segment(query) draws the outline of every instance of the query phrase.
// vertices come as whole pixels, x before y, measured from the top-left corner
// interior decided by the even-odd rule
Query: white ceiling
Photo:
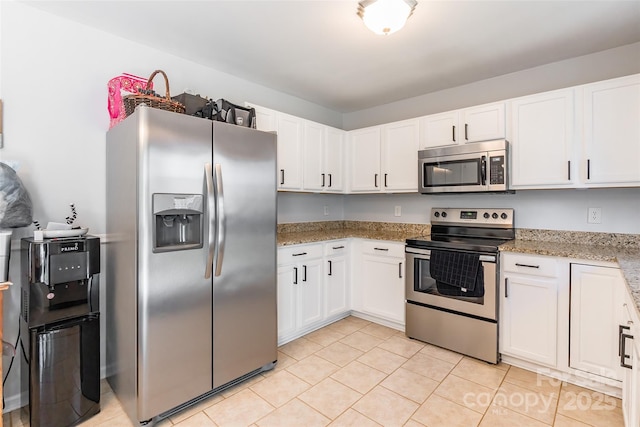
[[[378,36],[368,31],[356,14],[357,0],[222,1],[218,0],[179,1],[163,0],[126,1],[88,0],[82,1],[23,1],[42,9],[168,52],[343,113],[359,110],[549,63],[640,41],[640,0],[559,1],[494,0],[457,1],[419,0],[413,15],[402,30],[389,36]]]

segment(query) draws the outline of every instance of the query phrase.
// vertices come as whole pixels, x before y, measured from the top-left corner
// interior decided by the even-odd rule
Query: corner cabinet
[[[560,263],[556,258],[512,253],[503,253],[501,257],[502,271],[502,280],[500,292],[500,318],[499,322],[500,340],[500,353],[555,368],[557,363],[558,335],[558,292],[560,285]]]
[[[568,89],[514,99],[509,102],[511,133],[511,189],[546,188],[559,188],[572,186],[577,180],[577,166],[574,157],[575,138],[574,125],[574,90]]]
[[[430,148],[496,139],[504,139],[506,134],[505,123],[505,103],[498,103],[486,104],[474,107],[431,115],[420,118],[420,149]]]
[[[418,121],[414,119],[361,129],[349,132],[350,174],[349,192],[357,193],[404,192],[417,192],[417,185],[418,181],[417,168],[418,137],[419,133]]]
[[[588,186],[625,186],[640,185],[640,74],[587,85],[583,87],[584,152],[583,165],[585,172],[583,178]]]

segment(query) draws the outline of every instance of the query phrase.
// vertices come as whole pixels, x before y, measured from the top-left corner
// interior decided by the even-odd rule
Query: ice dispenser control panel
[[[203,244],[202,230],[203,214],[203,196],[199,194],[178,194],[156,193],[153,197],[153,207],[154,225],[153,252],[161,252],[201,248]]]

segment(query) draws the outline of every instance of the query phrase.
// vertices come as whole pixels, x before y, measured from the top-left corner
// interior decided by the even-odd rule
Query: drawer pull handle
[[[307,252],[304,252],[300,253],[292,254],[292,256],[300,256],[307,255]]]
[[[332,247],[333,250],[342,249],[344,249],[344,246],[335,246],[337,247]]]
[[[527,264],[515,263],[516,266],[520,267],[533,268],[537,269],[541,266],[537,265],[531,265]]]
[[[389,249],[387,248],[382,248],[374,247],[374,250],[381,251],[389,251]]]

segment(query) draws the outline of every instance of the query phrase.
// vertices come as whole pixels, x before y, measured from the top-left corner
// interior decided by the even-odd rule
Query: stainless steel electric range
[[[515,238],[514,211],[508,208],[490,209],[433,208],[431,212],[431,234],[412,238],[406,240],[406,336],[493,363],[499,362],[498,345],[498,285],[499,265],[498,246]]]

